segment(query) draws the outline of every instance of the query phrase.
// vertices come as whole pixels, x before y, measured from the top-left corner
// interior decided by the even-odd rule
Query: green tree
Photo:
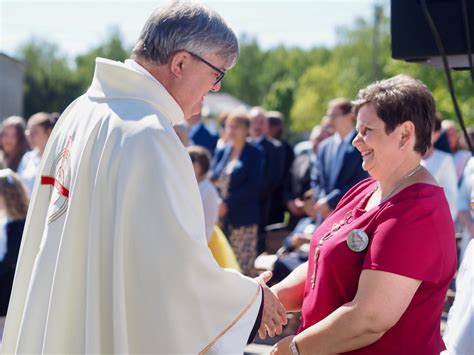
[[[130,57],[131,49],[124,44],[120,30],[116,27],[113,27],[108,30],[108,34],[103,42],[85,54],[77,56],[75,60],[76,66],[76,76],[77,80],[80,84],[82,91],[86,91],[91,82],[93,76],[95,65],[95,61],[97,57],[101,57],[118,61],[123,61]]]
[[[265,92],[261,79],[262,77],[262,63],[264,59],[264,55],[255,39],[243,36],[240,41],[240,55],[239,60],[235,67],[227,74],[225,79],[223,82],[222,91],[230,94],[251,105],[260,105]]]
[[[291,129],[290,111],[293,104],[293,100],[296,84],[294,80],[289,78],[276,81],[270,88],[268,94],[264,97],[262,106],[268,110],[273,110],[280,111],[284,116],[286,121],[285,124],[287,129]]]
[[[29,117],[36,112],[45,111],[51,112],[56,111],[62,112],[70,102],[80,94],[80,87],[74,79],[74,74],[68,65],[66,56],[62,55],[57,46],[51,43],[33,38],[19,48],[19,57],[25,63],[24,94],[24,109],[25,117]]]

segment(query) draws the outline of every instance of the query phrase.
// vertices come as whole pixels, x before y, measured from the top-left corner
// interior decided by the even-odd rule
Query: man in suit
[[[190,144],[201,146],[207,149],[213,156],[218,140],[218,136],[209,131],[201,121],[201,112],[200,112],[193,115],[187,122],[189,129],[189,136]]]
[[[282,113],[277,111],[268,111],[266,114],[268,125],[268,136],[280,142],[281,143],[284,157],[283,168],[283,177],[277,185],[274,193],[271,198],[269,216],[269,224],[281,223],[284,219],[284,214],[286,210],[286,206],[284,198],[284,186],[291,178],[290,170],[295,157],[292,146],[283,138],[284,130],[284,117]]]
[[[254,144],[260,147],[264,153],[264,177],[259,196],[259,201],[261,213],[261,217],[259,225],[259,232],[258,253],[265,251],[265,228],[269,223],[269,219],[270,203],[271,197],[278,185],[283,180],[284,162],[284,151],[280,142],[268,136],[268,123],[264,112],[260,107],[255,107],[250,110],[249,115],[251,120],[250,131],[250,136],[249,140]]]
[[[352,106],[349,100],[343,98],[339,98],[329,102],[327,113],[329,123],[335,131],[334,135],[324,141],[320,144],[316,162],[312,167],[311,178],[311,183],[314,193],[314,200],[311,207],[313,213],[321,220],[330,214],[344,194],[353,186],[360,181],[368,177],[367,173],[362,169],[362,156],[351,144],[356,134],[354,127],[354,115],[352,112]]]

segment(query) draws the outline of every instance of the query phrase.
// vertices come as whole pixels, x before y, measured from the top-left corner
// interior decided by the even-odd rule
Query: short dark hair
[[[398,126],[404,122],[409,121],[413,123],[415,127],[415,135],[416,139],[414,150],[422,155],[424,155],[431,145],[431,134],[433,130],[436,110],[435,102],[430,91],[424,83],[407,75],[402,74],[388,79],[376,82],[359,91],[357,98],[354,102],[354,112],[356,116],[361,107],[367,104],[372,104],[377,114],[386,125],[385,131],[388,135]]]
[[[442,125],[442,115],[438,112],[436,112],[435,115],[433,128],[433,132],[437,132],[441,131]]]
[[[268,111],[264,114],[266,115],[269,126],[274,127],[276,127],[283,126],[284,122],[284,116],[281,112],[277,111]]]
[[[187,150],[193,163],[195,162],[199,164],[201,171],[202,175],[203,175],[207,174],[210,168],[210,164],[211,156],[210,152],[205,148],[200,146],[194,145],[187,147]]]
[[[352,103],[349,99],[343,98],[338,98],[331,100],[328,105],[330,107],[336,107],[340,109],[343,115],[344,114],[345,115],[351,112],[352,110]]]

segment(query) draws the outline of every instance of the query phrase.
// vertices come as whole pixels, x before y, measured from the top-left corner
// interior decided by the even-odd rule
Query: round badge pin
[[[349,248],[353,251],[358,252],[360,252],[366,249],[368,245],[369,241],[368,235],[362,230],[358,229],[354,229],[348,234],[347,239],[347,244]]]

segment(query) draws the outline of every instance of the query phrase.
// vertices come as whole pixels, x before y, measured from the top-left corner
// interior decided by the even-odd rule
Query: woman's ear
[[[408,142],[413,141],[413,145],[414,144],[415,138],[415,127],[412,121],[406,121],[401,124],[400,129],[400,141],[399,146],[400,150],[403,150],[406,146]]]

